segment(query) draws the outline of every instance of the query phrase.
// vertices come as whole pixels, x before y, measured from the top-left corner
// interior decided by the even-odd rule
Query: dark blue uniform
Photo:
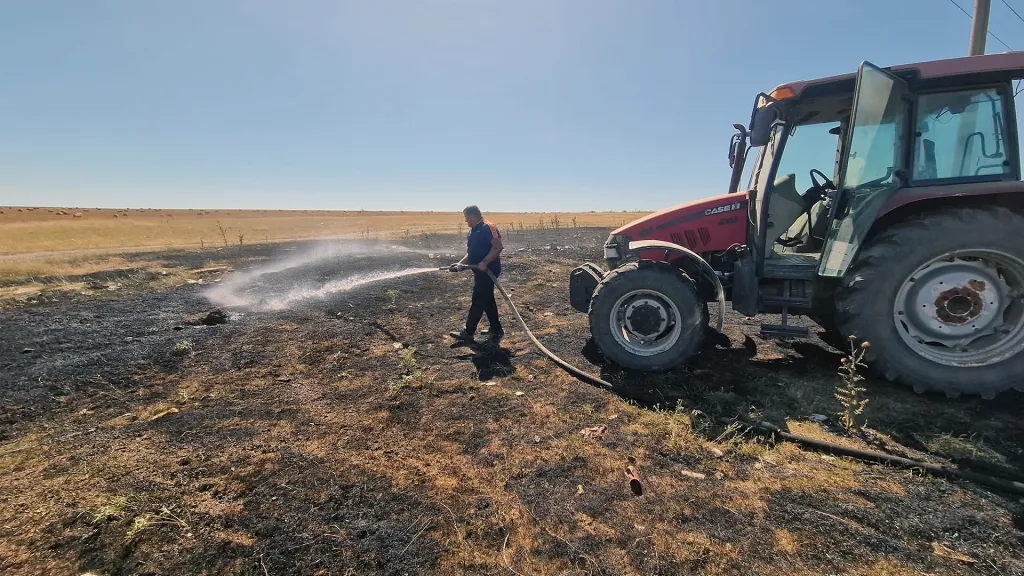
[[[474,268],[474,285],[471,305],[466,324],[466,330],[469,335],[474,334],[482,316],[486,313],[490,327],[491,333],[499,333],[503,331],[501,326],[494,294],[494,283],[485,273]],[[496,226],[487,221],[483,220],[469,231],[467,238],[467,263],[475,266],[484,260],[491,250],[493,239],[502,237]],[[501,272],[500,256],[488,265],[488,270],[497,278]]]
[[[468,263],[475,266],[485,259],[492,247],[492,240],[495,238],[501,238],[501,234],[493,224],[485,220],[483,220],[469,231],[467,238],[467,243]],[[500,256],[488,265],[488,269],[497,277],[501,271]]]

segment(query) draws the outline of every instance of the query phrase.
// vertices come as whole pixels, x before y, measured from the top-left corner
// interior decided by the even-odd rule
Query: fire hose
[[[752,432],[795,443],[808,448],[876,463],[894,466],[899,468],[924,470],[938,477],[970,481],[1017,494],[1024,494],[1024,482],[992,476],[941,464],[935,464],[884,453],[858,449],[831,442],[794,434],[782,430],[767,422],[749,422],[733,418],[733,423]],[[613,390],[614,385],[598,377],[576,368],[553,353],[540,342],[532,332],[519,312],[511,298],[497,278],[490,270],[485,270],[487,275],[498,289],[525,333],[534,346],[558,366],[581,381]],[[458,272],[474,269],[474,267],[460,264],[438,269],[442,271]]]
[[[529,339],[543,354],[568,373],[585,382],[610,389],[615,388],[612,384],[598,377],[585,372],[573,366],[560,358],[543,345],[535,336],[527,325],[510,297],[502,285],[490,270],[485,270],[487,275],[498,289]],[[442,271],[464,271],[473,269],[473,266],[455,265],[451,267],[441,268]]]

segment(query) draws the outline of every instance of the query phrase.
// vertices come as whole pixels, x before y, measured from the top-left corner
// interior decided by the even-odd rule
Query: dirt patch
[[[218,308],[205,313],[202,313],[194,316],[185,321],[185,324],[192,326],[213,326],[225,324],[229,321],[229,314]]]
[[[101,572],[107,574],[237,573],[246,574],[678,574],[853,573],[876,574],[1024,574],[1019,499],[980,488],[812,452],[739,433],[722,421],[735,416],[763,419],[795,431],[865,446],[810,418],[840,411],[833,397],[840,354],[819,341],[780,343],[757,338],[758,321],[728,314],[724,339],[708,345],[689,367],[661,375],[635,374],[605,364],[589,340],[586,319],[567,305],[568,272],[599,251],[512,240],[503,278],[527,321],[561,357],[616,384],[614,393],[581,384],[540,358],[510,320],[502,347],[453,347],[444,335],[462,322],[471,278],[441,273],[394,278],[293,302],[283,310],[225,309],[227,324],[194,322],[214,308],[204,295],[221,271],[200,283],[90,295],[6,309],[0,339],[0,517],[0,572],[16,574]],[[867,422],[894,452],[936,460],[940,458],[1016,473],[1024,466],[1021,394],[1005,394],[996,403],[919,395],[881,381],[868,380]],[[260,274],[247,289],[271,295],[379,268],[443,266],[449,246],[348,256]],[[229,263],[239,274],[290,256],[285,252]],[[642,483],[643,496],[635,496],[624,473],[632,465]]]

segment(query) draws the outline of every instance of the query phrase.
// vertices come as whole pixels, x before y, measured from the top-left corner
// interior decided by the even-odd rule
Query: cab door
[[[909,139],[909,88],[906,82],[868,62],[863,62],[858,72],[850,127],[845,138],[840,163],[838,185],[839,191],[829,214],[831,224],[818,269],[819,276],[841,277],[847,270],[883,205],[895,191],[906,185],[905,152]]]

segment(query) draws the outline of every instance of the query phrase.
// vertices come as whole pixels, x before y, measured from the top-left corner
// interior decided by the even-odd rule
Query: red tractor
[[[792,315],[808,315],[833,338],[849,334],[872,343],[866,360],[885,378],[911,385],[917,393],[935,389],[948,395],[977,394],[988,399],[1009,388],[1024,390],[1024,183],[1021,178],[1012,81],[1024,77],[1024,51],[904,65],[883,70],[865,61],[856,74],[786,84],[757,96],[749,125],[736,124],[729,152],[732,177],[727,194],[684,204],[643,217],[612,232],[603,249],[608,271],[589,262],[571,272],[570,297],[574,309],[588,313],[593,339],[606,358],[624,367],[644,371],[664,371],[685,362],[697,352],[709,320],[708,302],[718,302],[718,329],[722,328],[726,299],[740,315],[781,314],[780,324],[761,326],[765,337],[807,337],[808,328],[789,325]],[[752,162],[747,190],[739,188],[748,157]]]

